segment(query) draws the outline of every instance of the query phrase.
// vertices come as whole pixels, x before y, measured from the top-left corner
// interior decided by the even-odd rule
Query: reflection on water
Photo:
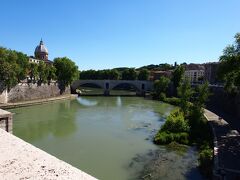
[[[168,151],[165,147],[154,145],[151,140],[153,136],[164,122],[166,117],[173,108],[173,106],[159,102],[136,97],[82,97],[76,100],[67,100],[41,105],[19,108],[11,110],[15,114],[13,124],[13,133],[17,136],[63,160],[100,179],[112,180],[139,179],[139,175],[145,172],[144,170],[147,164],[151,163],[152,157],[148,155],[150,151],[152,152],[159,151],[161,155],[157,155],[161,162],[169,162],[165,164],[160,163],[156,170],[160,172],[162,178],[166,174],[171,174],[173,173],[170,167],[174,167],[174,172],[179,179],[187,179],[186,173],[197,166],[193,163],[197,161],[196,155],[191,156],[186,154],[191,160],[182,162],[180,157],[178,163],[175,163],[173,155],[169,155]],[[174,176],[165,176],[169,179]],[[140,155],[144,161],[141,161]]]
[[[116,105],[119,107],[123,106],[122,105],[121,97],[117,97],[117,100]]]
[[[86,106],[95,106],[99,103],[97,101],[89,100],[85,98],[81,97],[78,97],[77,100],[81,105]]]

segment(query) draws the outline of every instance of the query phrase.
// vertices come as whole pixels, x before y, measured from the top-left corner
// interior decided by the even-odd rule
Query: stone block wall
[[[0,128],[10,133],[12,133],[13,126],[13,122],[12,113],[9,112],[4,110],[0,109]]]
[[[213,110],[211,111],[221,112],[221,111],[229,114],[235,117],[240,118],[240,95],[235,96],[231,96],[226,93],[225,93],[223,88],[211,88],[210,93],[211,91],[211,95],[207,103],[207,108]]]
[[[70,87],[65,88],[65,90],[61,89],[57,83],[44,84],[38,85],[37,83],[33,84],[25,83],[20,83],[17,85],[8,92],[6,90],[1,93],[0,94],[0,103],[7,103],[16,102],[33,100],[40,99],[55,97],[66,94],[70,94]]]

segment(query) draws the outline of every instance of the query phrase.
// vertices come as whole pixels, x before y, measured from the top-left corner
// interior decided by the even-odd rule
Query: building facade
[[[184,73],[186,80],[187,78],[190,82],[191,83],[199,83],[203,81],[204,80],[205,72],[205,67],[203,65],[197,64],[190,64],[185,66],[185,75]]]

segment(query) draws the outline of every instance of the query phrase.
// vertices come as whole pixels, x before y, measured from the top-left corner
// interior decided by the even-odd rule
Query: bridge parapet
[[[104,95],[109,95],[111,90],[119,85],[124,84],[128,84],[133,85],[136,89],[138,94],[140,94],[144,95],[146,91],[151,91],[153,87],[153,82],[151,81],[132,80],[131,80],[78,80],[72,83],[71,88],[72,92],[76,92],[76,89],[85,84],[93,84],[98,86],[103,89]]]

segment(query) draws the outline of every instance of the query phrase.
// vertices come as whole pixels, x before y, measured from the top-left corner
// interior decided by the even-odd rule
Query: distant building
[[[205,67],[203,65],[199,64],[187,64],[189,65],[185,65],[185,78],[189,80],[191,84],[192,83],[198,83],[203,81],[205,74]]]
[[[173,70],[168,70],[166,71],[151,71],[150,74],[150,78],[149,79],[154,81],[155,80],[161,79],[159,78],[162,76],[170,78],[172,77],[172,74]]]
[[[34,56],[35,54],[35,57],[31,56],[29,57],[29,61],[30,63],[34,63],[38,64],[42,61],[46,63],[47,64],[52,64],[53,62],[48,59],[48,51],[46,47],[44,45],[42,39],[41,40],[39,44],[35,49]]]
[[[203,64],[205,68],[205,76],[204,76],[207,81],[211,84],[214,84],[218,82],[217,79],[217,71],[219,64],[218,62],[210,62],[212,63],[207,63]]]

